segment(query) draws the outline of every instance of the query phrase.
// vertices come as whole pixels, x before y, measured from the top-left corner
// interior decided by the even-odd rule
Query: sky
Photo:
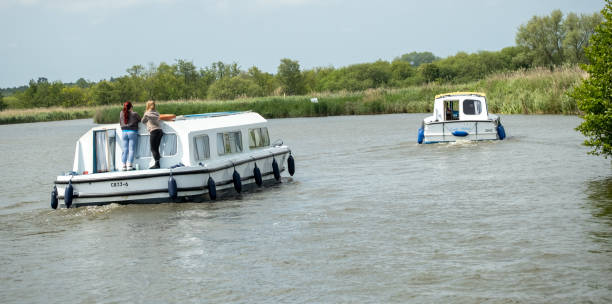
[[[600,11],[604,6],[604,0],[462,0],[379,0],[375,1],[347,0],[71,0],[0,0],[0,88],[28,85],[29,80],[45,77],[50,81],[74,82],[81,77],[93,82],[126,75],[126,69],[138,64],[146,66],[163,62],[171,64],[180,59],[193,62],[196,67],[202,68],[218,61],[228,63],[237,62],[243,70],[256,66],[266,72],[275,73],[282,57],[297,60],[303,69],[326,66],[339,67],[382,59],[389,61],[405,53],[429,51],[442,58],[459,52],[496,51],[515,44],[516,30],[534,15],[545,16],[555,9],[561,9],[563,13],[571,12],[589,14]]]

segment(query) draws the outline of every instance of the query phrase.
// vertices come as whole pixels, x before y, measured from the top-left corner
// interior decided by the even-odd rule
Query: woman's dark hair
[[[123,106],[123,114],[124,124],[127,124],[129,119],[129,110],[133,109],[132,108],[132,104],[130,103],[132,102],[126,101]]]

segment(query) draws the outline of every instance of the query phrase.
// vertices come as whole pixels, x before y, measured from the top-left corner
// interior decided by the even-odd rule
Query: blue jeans
[[[133,163],[136,145],[138,137],[138,133],[135,131],[123,131],[122,136],[122,160],[123,164],[129,163]]]

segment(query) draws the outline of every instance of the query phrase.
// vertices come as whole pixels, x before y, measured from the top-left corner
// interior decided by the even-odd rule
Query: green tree
[[[229,64],[224,63],[220,61],[212,64],[210,68],[207,68],[215,75],[215,79],[218,80],[226,77],[230,78],[233,77],[238,76],[241,72],[240,68],[236,62]]]
[[[180,93],[180,98],[187,99],[191,99],[196,98],[197,94],[197,87],[198,73],[194,64],[191,62],[179,59],[177,62],[177,72],[181,82],[182,82],[182,89]]]
[[[391,80],[396,81],[402,81],[406,79],[407,78],[414,76],[415,72],[415,70],[411,64],[409,62],[397,60],[394,60],[391,64]]]
[[[178,75],[178,67],[175,65],[169,65],[163,62],[156,68],[156,69],[150,79],[151,83],[150,85],[151,94],[150,98],[157,100],[176,100],[181,98],[181,94],[184,83]]]
[[[61,104],[64,107],[80,106],[85,105],[85,89],[75,86],[67,87],[62,88],[60,92]]]
[[[208,68],[203,68],[205,69],[200,69],[197,82],[196,85],[196,93],[199,98],[206,98],[208,95],[208,90],[210,86],[214,83],[216,79],[216,75],[214,71]]]
[[[239,75],[231,78],[225,77],[213,83],[209,89],[209,97],[214,99],[227,100],[235,99],[241,97],[248,97],[261,96],[261,88],[254,82],[245,75]]]
[[[145,71],[144,67],[141,65],[135,65],[130,68],[129,68],[125,71],[132,77],[138,77],[142,76],[144,71]]]
[[[566,33],[563,42],[563,46],[567,61],[571,63],[586,63],[586,58],[583,50],[589,45],[589,40],[594,31],[596,26],[602,22],[602,16],[598,12],[591,15],[578,15],[574,13],[569,13],[563,23],[563,26]]]
[[[511,71],[521,69],[528,69],[531,65],[531,61],[529,56],[527,55],[528,51],[526,48],[517,46],[513,46],[504,48],[500,51],[500,55],[503,61],[507,63],[507,69]]]
[[[306,89],[308,91],[314,91],[319,92],[323,91],[328,90],[326,82],[328,76],[334,72],[335,70],[333,66],[327,67],[317,67],[310,70],[305,71],[302,73],[304,78]]]
[[[285,58],[281,59],[281,63],[278,67],[277,79],[278,79],[285,93],[291,95],[299,95],[305,93],[305,88],[303,76],[300,71],[300,66],[298,62],[299,61],[295,61]]]
[[[102,80],[92,87],[93,93],[93,100],[96,105],[104,105],[116,103],[120,103],[121,101],[115,92],[114,84],[111,82],[106,80]]]
[[[83,89],[91,87],[94,84],[90,82],[89,82],[83,78],[79,78],[75,83],[79,88],[83,88]]]
[[[435,61],[441,59],[433,54],[434,53],[428,52],[412,52],[410,53],[401,55],[398,59],[397,57],[396,60],[399,60],[410,63],[413,67],[417,67],[423,64],[427,63],[431,63]]]
[[[606,0],[606,4],[602,12],[604,20],[596,29],[590,40],[591,45],[586,50],[585,54],[590,63],[582,66],[589,76],[569,94],[577,100],[578,108],[584,113],[582,117],[584,120],[576,129],[587,137],[584,144],[594,148],[589,153],[596,155],[602,155],[606,158],[612,154],[612,40],[612,0]]]
[[[527,24],[524,24],[519,27],[516,37],[517,46],[525,50],[527,52],[521,56],[521,61],[524,61],[524,57],[529,57],[530,61],[533,66],[556,66],[566,63],[583,63],[587,60],[584,55],[584,49],[588,46],[589,38],[593,33],[594,29],[601,21],[601,15],[597,13],[590,15],[578,15],[574,13],[570,13],[564,19],[561,10],[555,10],[548,16],[541,17],[537,16],[532,17]]]
[[[565,31],[562,25],[563,13],[559,10],[554,10],[551,15],[542,17],[536,16],[532,17],[528,23],[519,27],[516,37],[516,42],[518,46],[525,47],[529,52],[534,65],[553,66],[563,63],[563,51],[562,42],[565,37]]]
[[[124,76],[118,78],[113,81],[117,100],[114,102],[126,102],[124,101],[141,102],[146,99],[146,92],[142,86],[139,78],[133,78],[128,76]]]
[[[247,74],[252,81],[259,86],[262,96],[266,96],[271,95],[276,88],[277,84],[272,74],[263,72],[254,66],[248,70]]]
[[[64,84],[58,81],[51,83],[48,82],[47,78],[41,77],[36,81],[30,80],[28,88],[23,93],[18,96],[20,105],[25,108],[38,107],[48,107],[61,105],[61,91],[65,86]]]
[[[4,103],[3,99],[3,95],[1,94],[0,94],[0,111],[2,111],[8,106]]]
[[[440,77],[440,68],[434,63],[427,63],[427,64],[420,65],[418,70],[421,75],[426,82],[432,82],[436,80]]]

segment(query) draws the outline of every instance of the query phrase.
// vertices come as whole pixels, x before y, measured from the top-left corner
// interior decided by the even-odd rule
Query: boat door
[[[93,152],[94,160],[93,173],[108,172],[115,170],[115,157],[116,133],[115,129],[110,129],[106,130],[98,130],[94,131],[94,147]]]
[[[448,121],[455,120],[459,120],[459,100],[446,100],[444,101],[445,115],[445,120]]]

